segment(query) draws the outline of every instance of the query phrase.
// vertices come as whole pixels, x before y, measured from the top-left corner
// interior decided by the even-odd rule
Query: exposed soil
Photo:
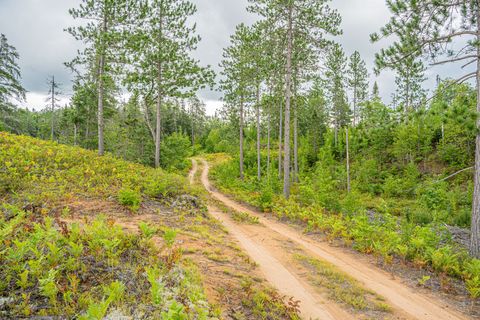
[[[68,224],[76,221],[87,222],[94,219],[99,213],[106,215],[109,223],[118,225],[128,232],[137,233],[141,222],[146,222],[153,226],[174,228],[178,230],[176,245],[182,249],[184,258],[194,262],[200,273],[209,303],[219,310],[222,319],[262,319],[261,315],[254,313],[253,298],[255,294],[261,293],[268,297],[268,301],[262,301],[261,308],[275,319],[291,319],[297,312],[295,304],[288,305],[288,297],[277,294],[264,279],[257,266],[237,245],[233,238],[216,219],[199,214],[192,214],[187,210],[175,210],[156,201],[144,201],[141,207],[137,213],[133,213],[112,201],[91,200],[81,200],[69,205],[71,215],[60,219]],[[162,237],[156,236],[151,239],[160,248],[165,247]]]
[[[270,270],[267,264],[278,262],[291,276],[297,280],[295,289],[293,281],[286,290],[301,302],[302,315],[306,318],[317,316],[322,317],[326,313],[333,319],[349,319],[342,315],[336,314],[337,308],[333,310],[324,306],[317,296],[312,293],[311,286],[303,281],[299,275],[295,275],[295,270],[288,270],[288,260],[282,260],[285,251],[278,247],[270,244],[278,237],[286,238],[299,246],[310,255],[334,265],[339,269],[360,282],[365,287],[385,298],[387,302],[393,309],[393,317],[398,318],[442,320],[453,319],[469,319],[469,317],[458,311],[451,305],[430,295],[424,293],[403,283],[387,272],[379,268],[365,259],[361,259],[356,255],[342,248],[332,246],[325,242],[316,241],[305,235],[300,231],[278,221],[266,218],[259,212],[236,202],[213,189],[208,179],[208,165],[204,160],[204,168],[202,174],[202,183],[214,198],[231,208],[258,217],[261,225],[255,227],[234,225],[226,215],[213,209],[211,213],[225,224],[227,228],[242,244],[246,250],[259,265],[269,281],[281,291],[287,275],[278,276],[278,271]],[[265,258],[264,255],[271,255],[273,259]],[[317,310],[320,305],[322,310]]]

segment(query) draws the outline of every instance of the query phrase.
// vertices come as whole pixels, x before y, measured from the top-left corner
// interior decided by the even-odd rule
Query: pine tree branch
[[[478,55],[469,55],[461,57],[449,59],[432,63],[431,62],[430,66],[435,66],[444,64],[453,62],[465,60],[465,59],[476,58],[476,59],[480,58]]]

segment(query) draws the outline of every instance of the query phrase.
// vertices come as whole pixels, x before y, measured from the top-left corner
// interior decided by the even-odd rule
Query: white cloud
[[[26,108],[32,109],[37,111],[48,108],[52,108],[51,107],[47,101],[47,95],[33,92],[27,92],[26,97],[26,101],[21,103],[20,104],[21,107]],[[64,107],[64,106],[69,104],[70,102],[70,97],[66,96],[58,96],[59,101],[57,102],[57,106]]]
[[[215,100],[206,100],[204,102],[206,106],[206,111],[207,115],[211,116],[215,115],[215,112],[221,109],[223,105],[223,101]]]

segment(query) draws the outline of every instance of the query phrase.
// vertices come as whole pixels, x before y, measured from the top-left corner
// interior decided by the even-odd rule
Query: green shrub
[[[132,211],[136,211],[139,209],[141,201],[141,195],[140,193],[129,188],[124,188],[119,191],[118,196],[119,201],[122,205],[126,206],[132,210]]]
[[[366,208],[364,206],[364,202],[361,196],[358,192],[354,191],[348,193],[340,203],[341,208],[343,214],[349,215],[360,214],[364,212]]]

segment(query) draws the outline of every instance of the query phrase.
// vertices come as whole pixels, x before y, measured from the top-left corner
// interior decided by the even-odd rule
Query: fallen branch
[[[449,179],[450,178],[451,178],[457,175],[458,174],[468,170],[470,170],[474,168],[474,166],[470,167],[469,167],[458,171],[440,180],[435,181],[434,183],[438,183]]]

